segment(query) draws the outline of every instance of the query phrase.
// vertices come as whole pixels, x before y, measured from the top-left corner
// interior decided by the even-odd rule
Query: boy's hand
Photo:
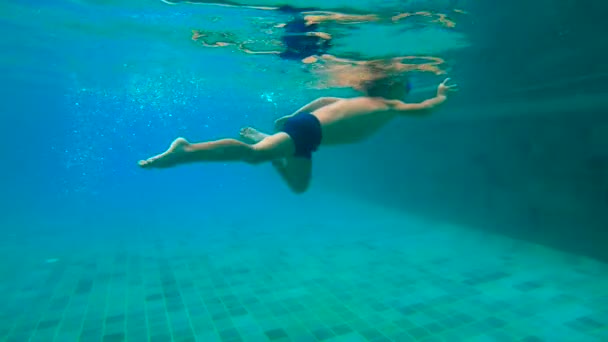
[[[437,96],[447,96],[448,93],[458,91],[458,86],[455,84],[451,85],[447,85],[447,84],[450,80],[450,78],[446,78],[438,87],[437,92]]]

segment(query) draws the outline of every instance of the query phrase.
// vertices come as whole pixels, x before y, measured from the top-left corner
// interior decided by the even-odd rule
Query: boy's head
[[[374,97],[381,97],[387,99],[403,99],[411,90],[411,84],[406,76],[397,74],[381,74],[368,80],[362,82],[361,89],[367,96]]]

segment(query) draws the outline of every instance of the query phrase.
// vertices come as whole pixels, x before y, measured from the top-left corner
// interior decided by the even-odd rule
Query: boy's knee
[[[308,186],[306,185],[302,186],[296,185],[295,186],[291,186],[291,191],[295,194],[302,194],[306,192],[308,188]]]
[[[306,192],[308,190],[309,186],[309,181],[305,179],[302,179],[292,178],[290,182],[288,183],[291,190],[294,194],[302,194]]]
[[[245,159],[246,162],[250,164],[258,164],[267,161],[264,151],[261,150],[254,147],[253,146]]]

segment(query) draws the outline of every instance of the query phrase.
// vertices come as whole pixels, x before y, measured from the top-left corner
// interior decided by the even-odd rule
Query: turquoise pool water
[[[555,6],[534,20],[521,15],[521,6],[490,6],[470,1],[276,1],[208,3],[147,1],[25,1],[0,4],[2,92],[0,96],[2,160],[0,234],[0,341],[375,341],[608,341],[608,269],[604,250],[608,185],[604,155],[606,123],[602,87],[606,72],[601,63],[566,68],[575,58],[599,56],[582,47],[602,47],[577,36],[586,25],[568,26],[564,18],[578,14],[572,8]],[[322,22],[318,31],[332,35],[328,54],[353,61],[404,57],[414,89],[409,99],[416,102],[432,95],[438,83],[448,76],[461,85],[461,92],[434,117],[400,121],[369,141],[353,146],[321,149],[314,159],[312,187],[306,194],[293,195],[268,166],[220,163],[191,165],[167,170],[140,170],[136,161],[163,150],[178,135],[194,141],[238,136],[239,128],[248,125],[271,131],[274,119],[292,112],[318,96],[353,96],[354,91],[336,81],[330,64],[318,60],[286,59],[274,54],[250,54],[243,50],[282,51],[283,25],[301,14],[300,6],[330,16],[336,13],[362,17]],[[546,55],[533,48],[553,39],[579,43],[577,51],[545,48]],[[576,121],[547,119],[547,112],[586,107]],[[545,26],[556,30],[534,44],[521,39],[521,50],[504,37],[539,37]],[[586,141],[585,147],[556,148],[563,141]],[[496,163],[515,154],[519,163]],[[572,168],[558,167],[553,160],[566,160]],[[490,146],[495,153],[479,152],[476,147]],[[584,131],[563,140],[560,133]],[[541,143],[525,140],[543,136]],[[530,5],[530,14],[543,5]],[[279,10],[285,4],[297,9]]]

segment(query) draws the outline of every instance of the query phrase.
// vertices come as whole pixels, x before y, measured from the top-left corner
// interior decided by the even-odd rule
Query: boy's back
[[[355,97],[357,98],[340,99],[311,113],[318,118],[322,128],[322,145],[331,145],[357,142],[371,135],[399,114],[389,106],[384,99],[367,97]]]

